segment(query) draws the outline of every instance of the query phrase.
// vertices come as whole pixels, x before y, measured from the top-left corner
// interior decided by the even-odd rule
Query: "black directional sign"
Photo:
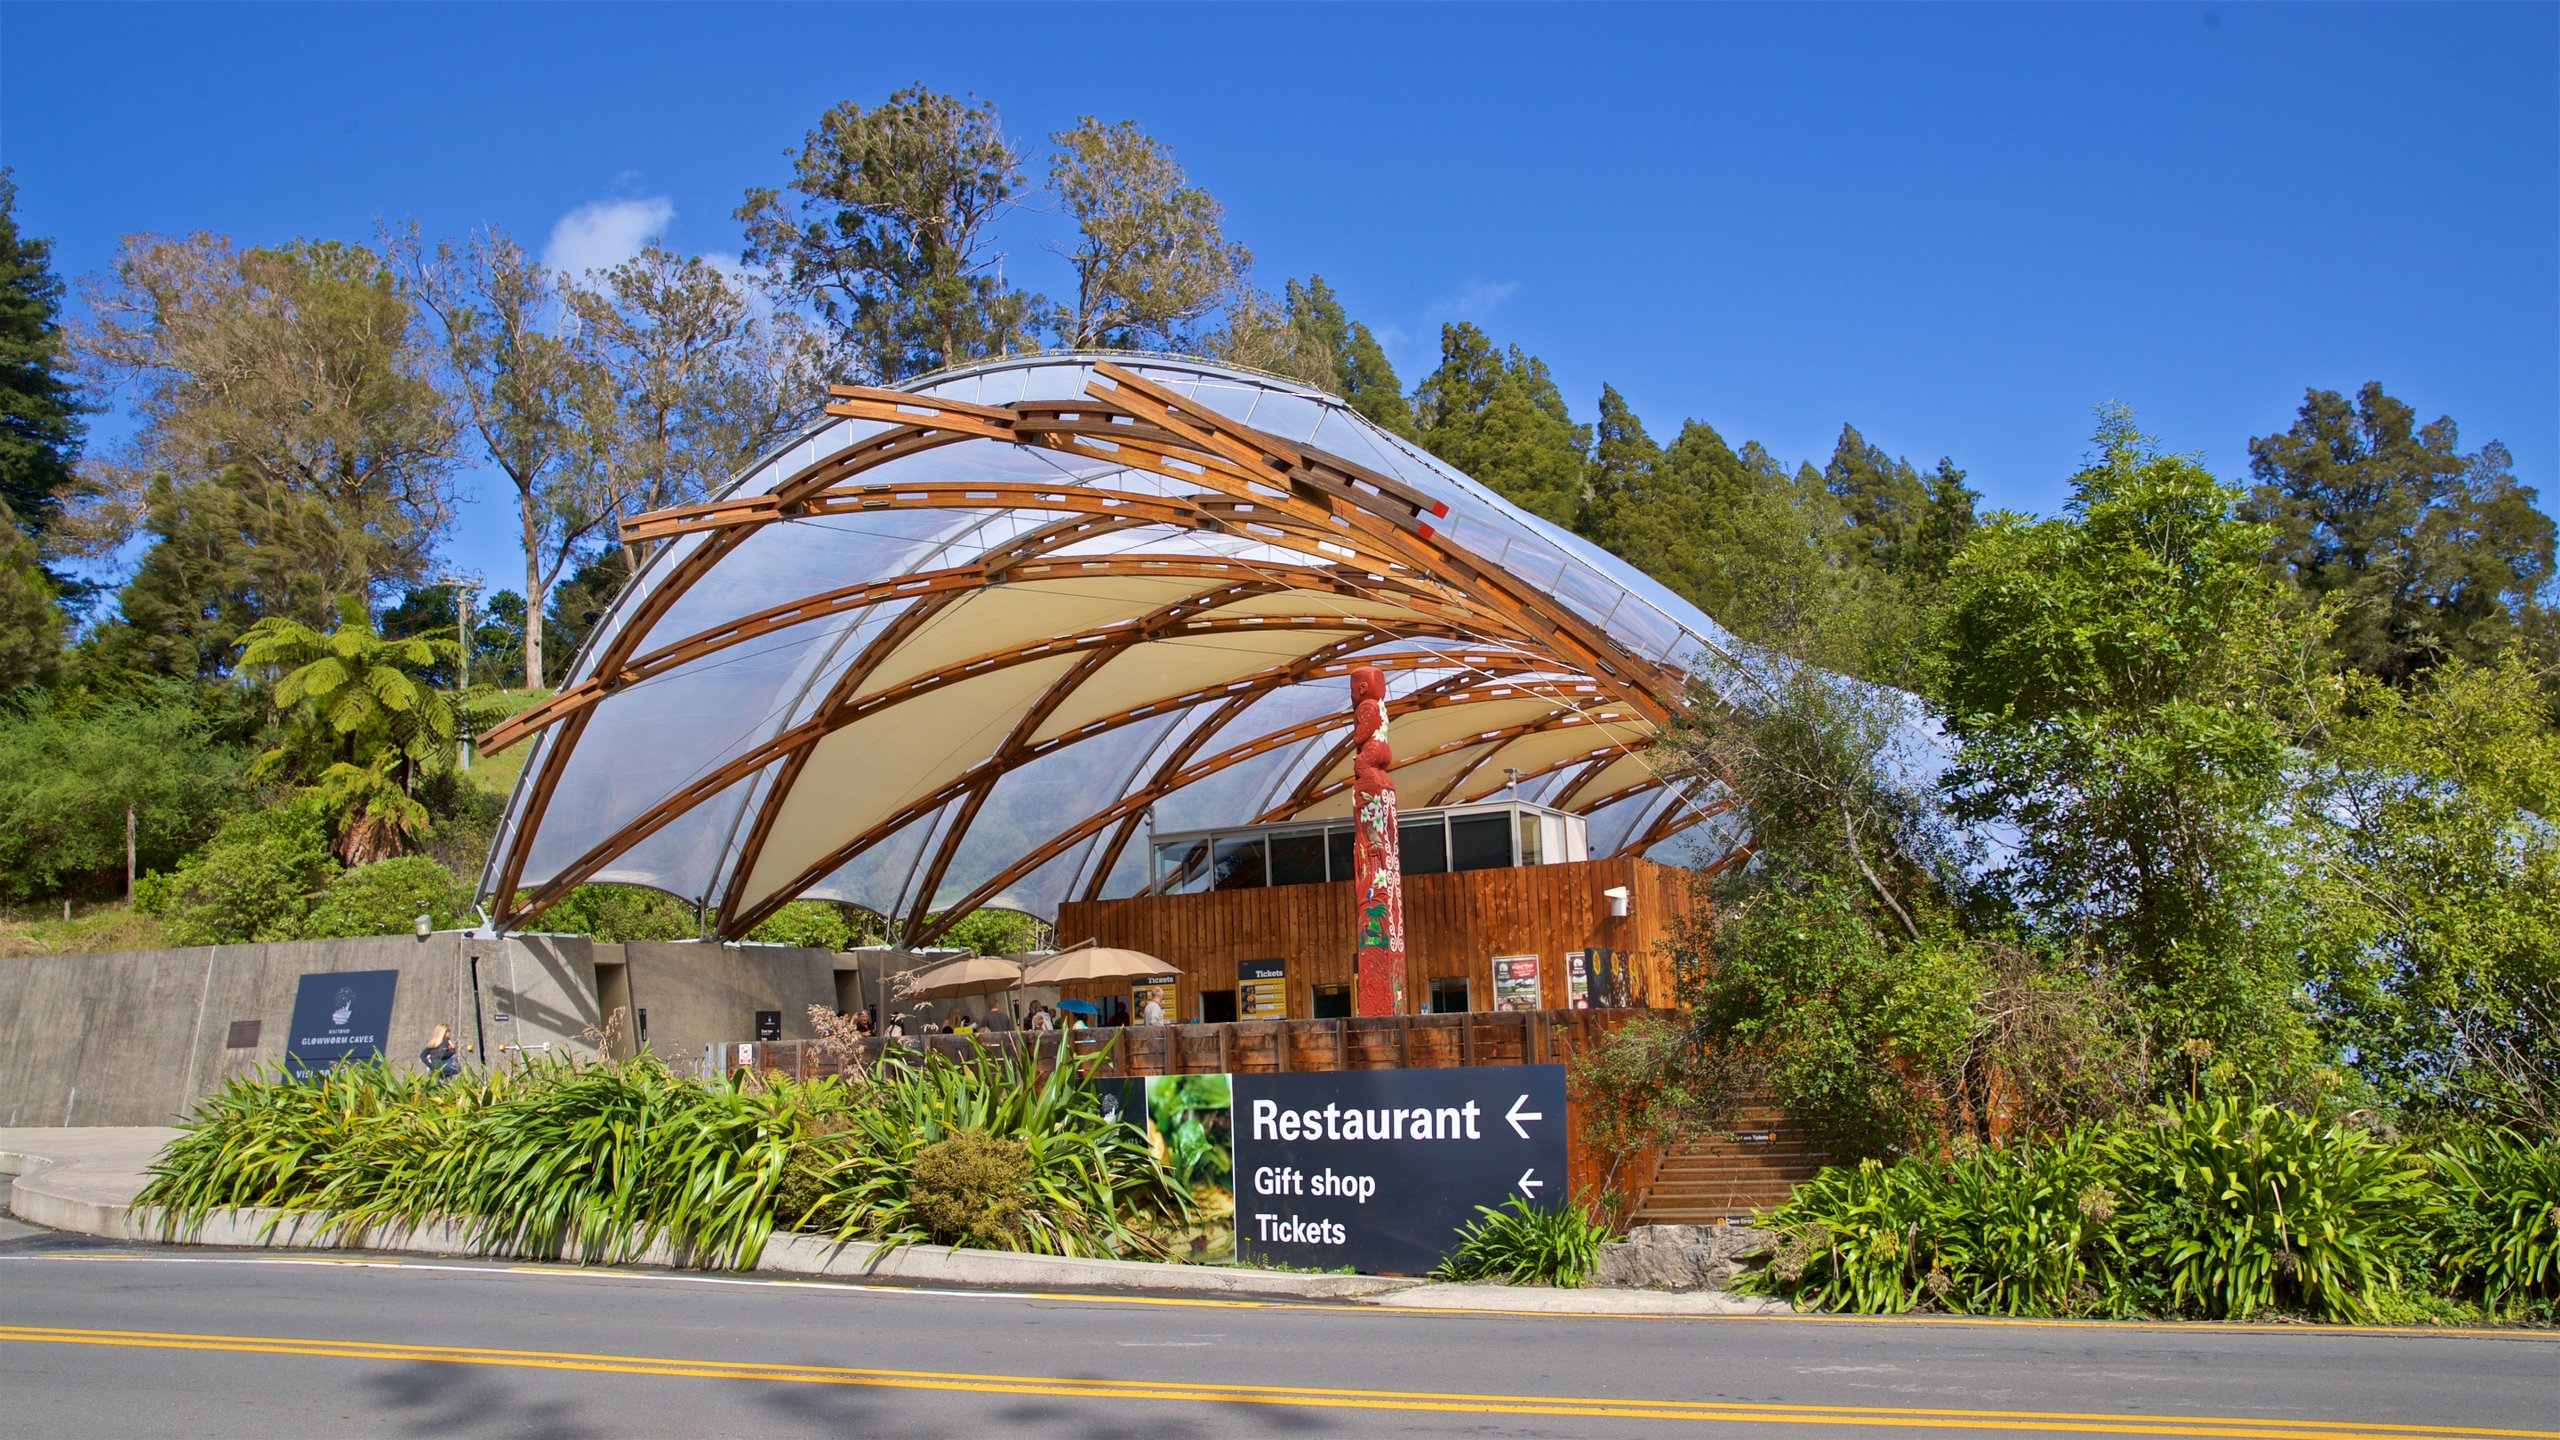
[[[1238,1257],[1246,1262],[1421,1275],[1447,1257],[1459,1228],[1480,1218],[1476,1210],[1520,1195],[1537,1204],[1567,1202],[1566,1091],[1562,1065],[1238,1075],[1233,1077],[1234,1194]]]

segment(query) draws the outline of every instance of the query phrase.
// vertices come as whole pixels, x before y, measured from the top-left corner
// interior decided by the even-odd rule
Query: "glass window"
[[[1155,848],[1155,871],[1158,894],[1193,893],[1204,888],[1209,851],[1207,841],[1194,839],[1159,843]]]
[[[1313,1018],[1349,1018],[1352,1013],[1351,991],[1348,985],[1318,985],[1313,988]]]
[[[1449,821],[1449,870],[1460,871],[1509,867],[1513,864],[1511,816],[1505,812],[1453,816]]]
[[[1330,879],[1334,881],[1350,881],[1356,877],[1354,846],[1354,831],[1350,826],[1331,828],[1327,834],[1327,853]]]
[[[1324,882],[1326,878],[1325,833],[1317,830],[1275,833],[1270,840],[1271,883],[1275,885],[1292,885]]]
[[[1523,812],[1516,815],[1519,840],[1519,864],[1525,866],[1542,864],[1542,818],[1535,813]]]
[[[1462,977],[1433,978],[1429,983],[1429,1013],[1462,1013],[1469,1010],[1469,981]]]
[[[1216,837],[1211,879],[1208,888],[1219,890],[1262,888],[1268,883],[1268,867],[1264,837],[1259,834]]]
[[[1403,873],[1409,875],[1442,873],[1448,870],[1447,833],[1444,819],[1437,817],[1430,820],[1400,825],[1399,838]]]

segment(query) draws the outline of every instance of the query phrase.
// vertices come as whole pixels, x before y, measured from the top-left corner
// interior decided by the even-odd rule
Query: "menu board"
[[[1524,1011],[1540,1009],[1539,957],[1535,956],[1494,957],[1492,964],[1494,983],[1494,1010],[1499,1011]]]
[[[1247,1021],[1288,1019],[1285,962],[1280,959],[1241,960],[1238,965],[1238,1018]]]

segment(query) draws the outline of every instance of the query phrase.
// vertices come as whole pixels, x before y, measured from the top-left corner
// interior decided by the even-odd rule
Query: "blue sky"
[[[1825,458],[1843,420],[1923,467],[1951,455],[1996,505],[2049,512],[2086,448],[2092,404],[2123,399],[2147,429],[2236,478],[2250,437],[2283,428],[2307,385],[2347,390],[2374,378],[2428,416],[2453,415],[2468,448],[2500,438],[2551,510],[2560,452],[2560,6],[1441,7],[104,6],[0,5],[0,162],[16,167],[24,225],[55,238],[66,273],[102,267],[124,232],[212,229],[247,243],[370,235],[379,216],[451,234],[489,221],[595,259],[655,224],[677,249],[734,253],[740,192],[787,177],[785,156],[827,106],[920,82],[991,99],[1026,150],[1081,114],[1138,121],[1222,201],[1265,286],[1319,271],[1382,337],[1408,385],[1430,366],[1441,322],[1462,317],[1546,359],[1582,420],[1610,381],[1664,439],[1692,415],[1790,460]],[[516,570],[504,495],[475,481],[451,554],[499,583]],[[1011,273],[1038,288],[1060,288],[1048,216],[1016,226]]]

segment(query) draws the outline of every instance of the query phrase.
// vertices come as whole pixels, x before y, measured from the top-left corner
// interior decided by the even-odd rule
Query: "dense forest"
[[[1893,689],[1840,685],[1799,666],[1754,707],[1701,706],[1678,751],[1737,792],[1756,850],[1682,945],[1696,1035],[1674,1100],[1772,1088],[1851,1146],[1885,1154],[2011,1108],[2053,1124],[2208,1081],[2422,1117],[2482,1113],[2560,1120],[2560,626],[2551,523],[2496,442],[2475,445],[2364,377],[2321,377],[2248,444],[2248,474],[2216,477],[2106,406],[2059,514],[1985,514],[1954,458],[1915,465],[1844,425],[1829,456],[1792,462],[1695,419],[1650,429],[1609,386],[1578,418],[1541,360],[1466,323],[1443,327],[1436,366],[1408,382],[1319,275],[1264,288],[1216,202],[1137,126],[1085,119],[1026,155],[987,104],[916,89],[825,113],[769,184],[742,196],[740,266],[650,247],[608,271],[560,275],[499,229],[440,239],[395,222],[368,241],[136,235],[73,295],[0,176],[0,858],[0,903],[22,915],[0,942],[26,951],[367,933],[462,917],[509,771],[462,765],[462,739],[554,685],[631,563],[617,520],[695,498],[812,417],[829,381],[897,384],[951,364],[1047,347],[1185,351],[1298,379],[1657,578],[1755,646]],[[463,472],[503,475],[518,521],[522,568],[485,596],[438,568]],[[612,936],[693,935],[703,918],[661,895],[592,886],[545,921]],[[1031,294],[1005,278],[1007,224],[1035,200],[1073,224],[1070,295]],[[1942,784],[1894,762],[1898,695],[1926,705],[1952,756]],[[800,904],[760,935],[840,946],[863,931],[863,916]],[[986,916],[979,944],[1019,944],[1018,921]],[[114,406],[116,443],[91,444],[90,423]]]

